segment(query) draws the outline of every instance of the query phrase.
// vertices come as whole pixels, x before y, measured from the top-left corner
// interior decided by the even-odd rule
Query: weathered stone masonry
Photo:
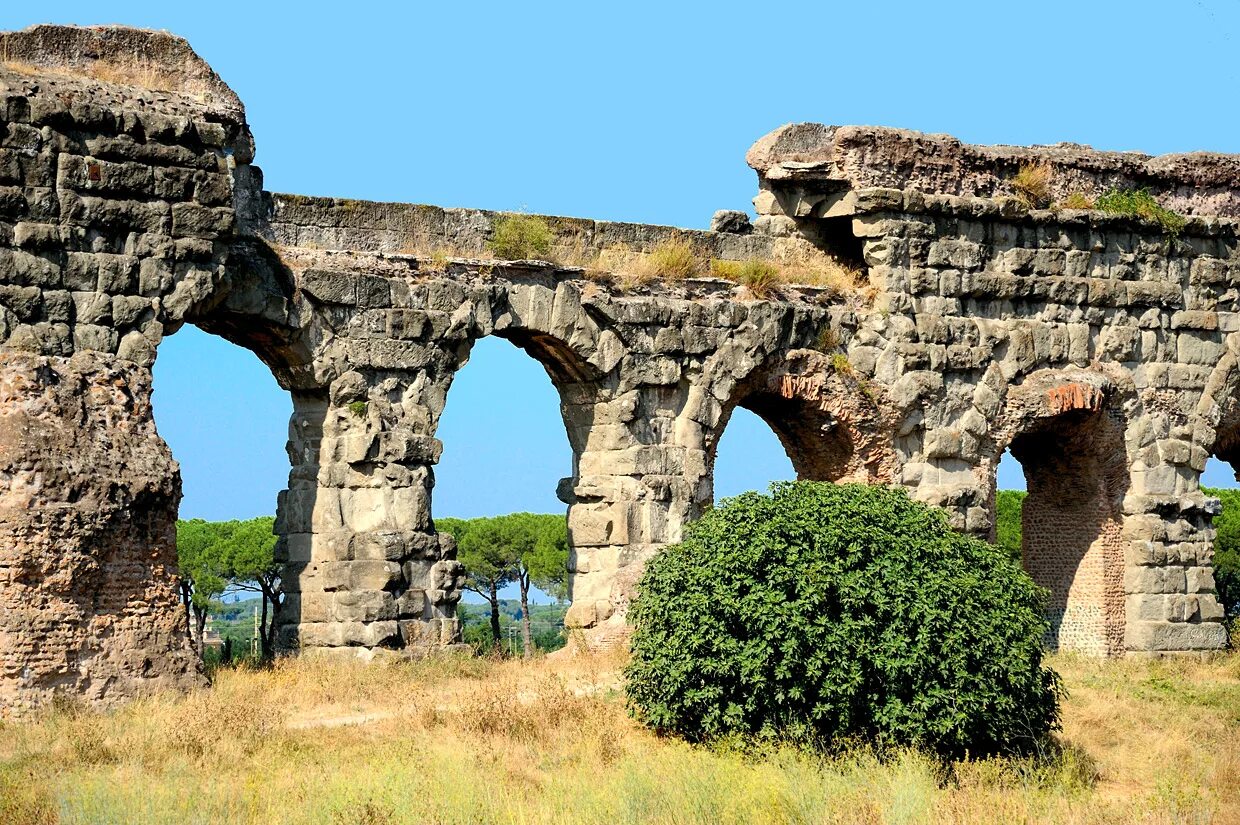
[[[753,229],[734,219],[719,233],[551,217],[558,261],[621,262],[681,237],[711,258],[780,260],[827,255],[859,265],[865,282],[854,294],[796,286],[764,299],[728,282],[706,278],[625,288],[587,269],[548,263],[480,261],[494,213],[265,194],[241,103],[180,38],[118,28],[39,27],[0,38],[0,655],[0,704],[21,708],[64,688],[103,700],[201,680],[183,634],[175,593],[174,532],[179,473],[150,416],[150,371],[160,340],[188,321],[255,351],[292,395],[289,485],[277,508],[287,599],[278,621],[284,648],[369,656],[455,644],[461,573],[450,538],[436,534],[431,516],[437,425],[453,377],[480,337],[502,335],[542,363],[559,392],[574,465],[558,491],[568,506],[573,572],[571,621],[592,645],[623,638],[625,610],[644,562],[711,501],[714,446],[736,406],[752,409],[774,428],[802,478],[899,484],[946,511],[956,527],[985,536],[993,530],[994,468],[1006,448],[1022,462],[1027,478],[1025,566],[1051,593],[1052,645],[1095,653],[1211,651],[1226,643],[1211,572],[1213,501],[1201,495],[1197,478],[1211,454],[1231,461],[1240,446],[1239,161],[1205,154],[1152,158],[1073,147],[968,147],[950,138],[884,129],[803,125],[780,128],[749,151],[761,185]],[[1032,160],[1052,164],[1054,196],[1138,185],[1190,219],[1176,239],[1154,224],[1086,211],[1031,211],[1010,198],[1010,177]]]

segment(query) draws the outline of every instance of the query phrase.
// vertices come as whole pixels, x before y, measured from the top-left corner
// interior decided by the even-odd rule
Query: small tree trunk
[[[270,659],[270,645],[267,633],[268,609],[268,597],[265,588],[262,593],[261,602],[262,603],[259,630],[260,648],[262,660],[266,661]]]
[[[192,585],[187,579],[182,578],[179,583],[180,592],[185,614],[185,630],[187,638],[193,646],[194,641],[193,626],[191,615]]]
[[[490,622],[493,639],[493,647],[498,652],[501,646],[501,637],[498,594],[496,584],[494,580],[489,583],[489,599],[491,610]]]
[[[204,656],[204,631],[207,615],[206,609],[195,606],[193,608],[195,616],[194,645],[197,653],[201,660]]]
[[[523,656],[528,659],[532,656],[531,629],[528,602],[528,596],[530,581],[528,574],[522,573],[518,577],[520,592],[520,600],[522,616]]]
[[[264,598],[263,611],[260,628],[260,639],[263,659],[270,661],[274,656],[274,648],[275,624],[279,608],[278,593],[275,587],[260,581],[260,585]],[[270,600],[271,608],[270,623],[268,626],[267,604]]]

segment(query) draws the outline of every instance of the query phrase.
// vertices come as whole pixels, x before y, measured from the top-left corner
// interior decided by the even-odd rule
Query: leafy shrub
[[[1050,185],[1054,170],[1048,162],[1022,164],[1017,174],[1011,179],[1010,184],[1021,202],[1030,208],[1043,208],[1050,204]]]
[[[498,258],[507,260],[544,259],[549,255],[554,237],[553,233],[546,221],[539,217],[521,214],[511,214],[496,221],[488,247]]]
[[[1031,745],[1058,724],[1059,676],[1042,664],[1043,594],[1000,549],[951,530],[943,513],[909,499],[904,491],[866,485],[788,482],[772,485],[770,496],[751,492],[727,501],[687,529],[685,539],[648,562],[630,617],[634,630],[626,691],[631,712],[650,727],[698,741],[729,737],[781,737],[825,745],[865,736],[883,745],[912,745],[951,755],[1009,750]]]
[[[1185,224],[1184,217],[1160,205],[1154,197],[1146,189],[1132,190],[1113,189],[1098,198],[1095,205],[1098,210],[1112,214],[1141,218],[1155,222],[1161,226],[1164,232],[1173,237],[1181,232]]]

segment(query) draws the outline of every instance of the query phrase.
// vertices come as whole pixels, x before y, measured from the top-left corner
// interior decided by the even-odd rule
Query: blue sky
[[[783,123],[800,120],[885,125],[950,133],[976,143],[1081,142],[1107,149],[1240,151],[1240,124],[1232,100],[1240,74],[1236,55],[1240,2],[958,2],[780,3],[260,3],[80,2],[45,2],[7,5],[0,18],[6,30],[41,22],[123,23],[183,34],[245,101],[269,190],[500,209],[702,227],[717,208],[748,208],[756,184],[742,157],[752,141]],[[183,466],[185,516],[228,518],[270,513],[288,472],[284,451],[290,402],[254,356],[188,328],[162,344],[155,372],[157,424]],[[558,511],[554,483],[569,472],[569,455],[554,393],[541,367],[503,341],[482,341],[452,390],[439,435],[446,444],[435,493],[435,513],[468,516],[517,510]],[[758,487],[792,472],[773,435],[749,413],[736,416],[721,444],[717,488],[722,495]],[[1212,461],[1207,482],[1234,484],[1227,469]],[[1000,473],[1002,487],[1024,486],[1011,462]]]

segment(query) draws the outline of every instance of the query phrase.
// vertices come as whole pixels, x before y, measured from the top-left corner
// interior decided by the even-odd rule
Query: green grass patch
[[[1173,237],[1178,236],[1185,226],[1186,218],[1160,205],[1147,189],[1112,189],[1097,199],[1094,208],[1109,214],[1140,218],[1157,223],[1167,235]]]

